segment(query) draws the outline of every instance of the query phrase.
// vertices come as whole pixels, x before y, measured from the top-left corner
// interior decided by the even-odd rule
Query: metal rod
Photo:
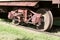
[[[60,3],[59,4],[60,1],[60,0],[58,0],[58,7],[59,9],[59,5]]]

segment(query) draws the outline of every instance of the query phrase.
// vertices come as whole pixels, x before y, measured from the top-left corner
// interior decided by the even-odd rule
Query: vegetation
[[[60,40],[60,37],[55,36],[46,34],[41,32],[33,32],[35,31],[32,32],[27,30],[23,28],[19,28],[18,26],[15,26],[11,24],[5,22],[0,19],[0,40]]]

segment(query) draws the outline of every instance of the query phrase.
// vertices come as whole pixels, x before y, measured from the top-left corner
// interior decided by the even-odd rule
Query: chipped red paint
[[[34,6],[38,3],[36,2],[0,2],[0,5],[5,6]]]
[[[37,13],[33,15],[32,18],[32,23],[36,24],[37,23],[41,21],[41,18],[39,18],[43,15],[39,14],[37,14]]]
[[[35,15],[32,16],[32,20],[31,20],[33,24],[35,24],[41,22],[41,18],[42,14],[40,12],[39,14],[32,11],[31,12]]]
[[[31,23],[35,24],[41,22],[41,18],[40,18],[43,15],[34,12],[36,12],[30,11],[31,13],[30,14],[33,14],[31,17],[29,17],[29,19],[28,19],[28,15],[27,15],[28,13],[27,12],[28,12],[28,9],[17,9],[18,12],[16,13],[16,11],[11,11],[11,12],[9,12],[8,17],[9,19],[13,19],[14,17],[18,17],[18,20],[17,21],[19,21],[19,22],[22,21],[22,20],[19,19],[21,18],[20,14],[22,14],[23,15],[23,18],[22,19],[23,19],[23,22],[28,23],[29,21],[28,21],[30,19],[32,22]],[[18,14],[18,13],[20,13]],[[16,15],[16,16],[15,16]],[[31,19],[30,18],[31,18]],[[19,20],[20,20],[20,21]]]
[[[9,19],[13,19],[15,11],[12,11],[8,13],[8,17]]]

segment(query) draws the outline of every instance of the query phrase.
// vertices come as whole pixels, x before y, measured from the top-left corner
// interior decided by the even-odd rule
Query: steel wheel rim
[[[44,25],[44,29],[40,29],[40,31],[45,31],[51,29],[53,22],[53,16],[50,10],[49,11],[45,11],[47,12],[43,15],[42,15],[44,18],[44,23],[45,21]]]

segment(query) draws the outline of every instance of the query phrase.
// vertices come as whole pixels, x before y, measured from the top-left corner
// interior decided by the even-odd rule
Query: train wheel
[[[50,29],[51,29],[53,22],[53,18],[52,14],[50,10],[46,11],[48,10],[43,9],[43,11],[42,9],[40,13],[44,13],[43,12],[45,13],[41,16],[45,17],[43,18],[44,22],[42,22],[40,26],[37,27],[37,29],[39,29],[41,31],[46,31]]]
[[[18,19],[14,18],[13,20],[12,18],[12,24],[19,25]]]

